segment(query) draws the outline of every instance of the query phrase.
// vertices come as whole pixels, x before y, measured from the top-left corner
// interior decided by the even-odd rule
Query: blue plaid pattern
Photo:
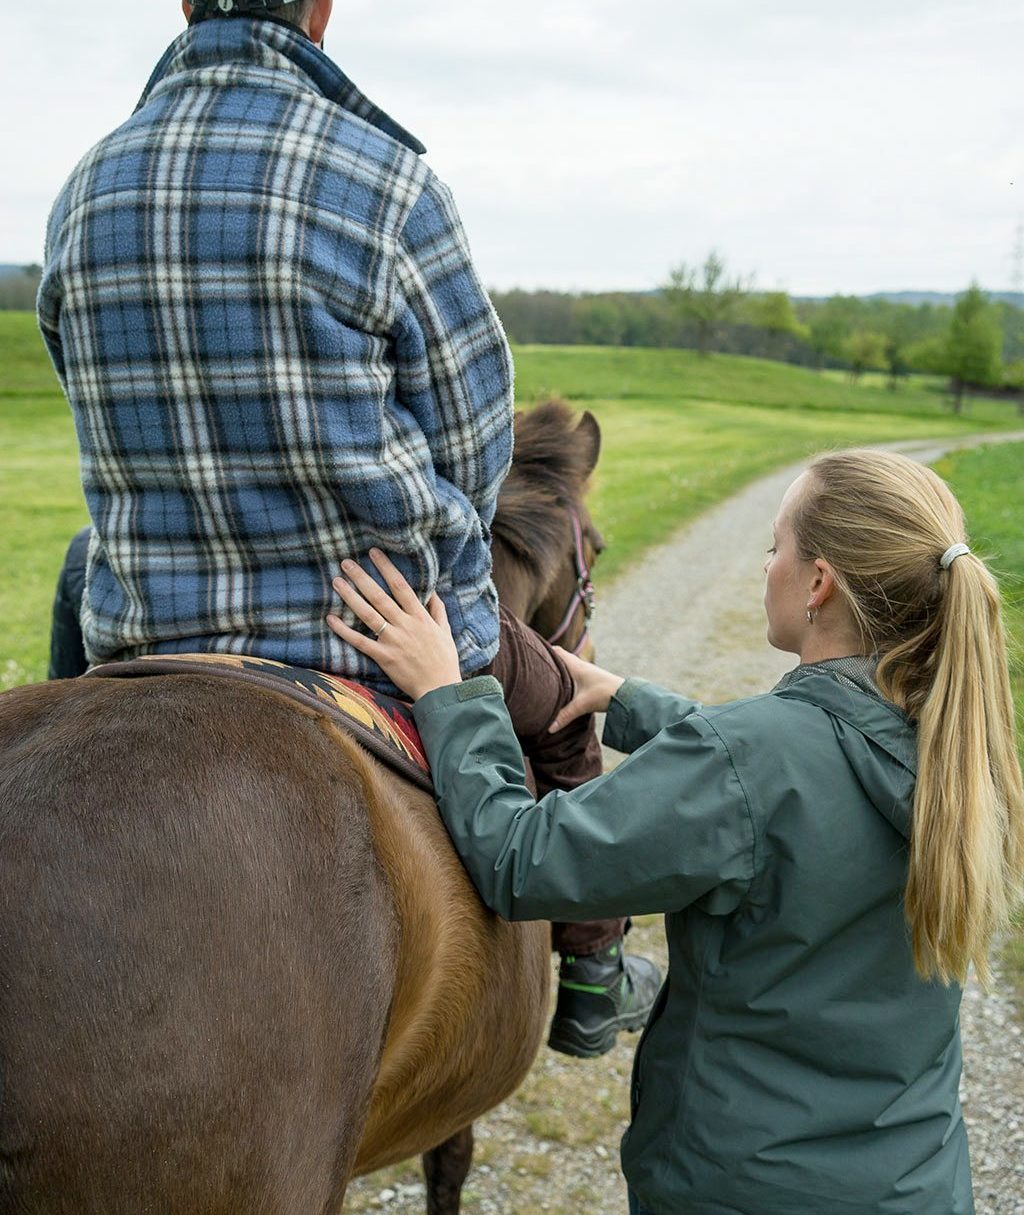
[[[323,616],[338,605],[329,584],[343,556],[362,557],[373,544],[390,552],[423,597],[436,588],[446,603],[465,672],[482,668],[498,649],[496,598],[490,576],[489,527],[512,447],[512,367],[503,331],[475,272],[451,195],[420,158],[423,146],[369,102],[307,38],[279,22],[237,18],[202,22],[174,41],[157,67],[133,117],[86,155],[65,186],[51,214],[39,310],[42,331],[73,410],[92,532],[82,624],[91,661],[194,650],[249,654],[340,674],[390,689],[379,670],[327,630]]]

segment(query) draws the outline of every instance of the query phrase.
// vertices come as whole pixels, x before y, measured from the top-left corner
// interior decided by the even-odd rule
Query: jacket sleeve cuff
[[[457,684],[448,685],[432,690],[421,697],[413,704],[413,712],[416,720],[443,713],[453,705],[481,697],[495,695],[503,698],[503,691],[501,685],[493,676],[485,675],[471,678]]]
[[[699,703],[671,692],[645,679],[631,678],[626,680],[610,702],[603,733],[603,742],[613,749],[629,754],[648,742],[666,727],[684,718],[701,707]]]
[[[611,700],[608,709],[603,730],[602,740],[605,746],[628,754],[634,748],[628,744],[631,734],[631,706],[641,688],[647,682],[638,678],[628,678],[620,687]]]

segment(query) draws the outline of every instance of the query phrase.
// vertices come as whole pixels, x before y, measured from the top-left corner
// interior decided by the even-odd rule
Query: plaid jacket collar
[[[367,98],[357,87],[321,50],[302,34],[277,21],[236,17],[204,21],[188,29],[170,45],[156,66],[138,103],[137,110],[165,87],[176,74],[221,66],[242,67],[246,65],[289,72],[306,87],[311,87],[338,106],[354,114],[421,156],[427,150],[423,144]]]

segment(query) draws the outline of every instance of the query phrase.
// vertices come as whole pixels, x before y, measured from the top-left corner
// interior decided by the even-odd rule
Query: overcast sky
[[[958,290],[975,277],[992,290],[1012,286],[1014,232],[1024,216],[1024,4],[1019,0],[789,0],[519,0],[505,5],[482,0],[337,0],[326,50],[368,95],[427,144],[430,163],[455,191],[483,279],[498,288],[647,289],[660,284],[672,264],[700,259],[715,246],[736,270],[755,273],[758,286],[806,294],[904,289]],[[4,16],[0,66],[3,94],[0,262],[40,260],[48,205],[80,155],[131,112],[153,63],[184,26],[174,0],[23,0]]]

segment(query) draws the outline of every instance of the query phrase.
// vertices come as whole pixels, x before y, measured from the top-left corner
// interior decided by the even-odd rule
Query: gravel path
[[[793,658],[770,649],[764,638],[761,568],[771,539],[770,524],[783,492],[802,468],[795,466],[763,479],[703,516],[668,543],[648,553],[642,563],[601,593],[594,632],[600,661],[611,669],[651,678],[711,703],[767,691],[793,663]],[[543,1049],[520,1092],[478,1123],[475,1165],[463,1195],[465,1215],[626,1215],[625,1188],[617,1167],[617,1145],[627,1118],[627,1082],[635,1038],[623,1035],[617,1048],[602,1060],[576,1061]],[[973,985],[965,995],[962,1018],[965,1053],[964,1110],[970,1133],[978,1215],[1024,1215],[1024,1034],[1013,997],[997,980],[996,993],[985,998]],[[417,1163],[413,1162],[354,1183],[345,1211],[387,1211],[399,1215],[423,1215],[424,1191]],[[667,964],[661,919],[646,917],[630,936],[630,948]],[[953,448],[1024,436],[1020,434],[892,445],[928,463]]]

